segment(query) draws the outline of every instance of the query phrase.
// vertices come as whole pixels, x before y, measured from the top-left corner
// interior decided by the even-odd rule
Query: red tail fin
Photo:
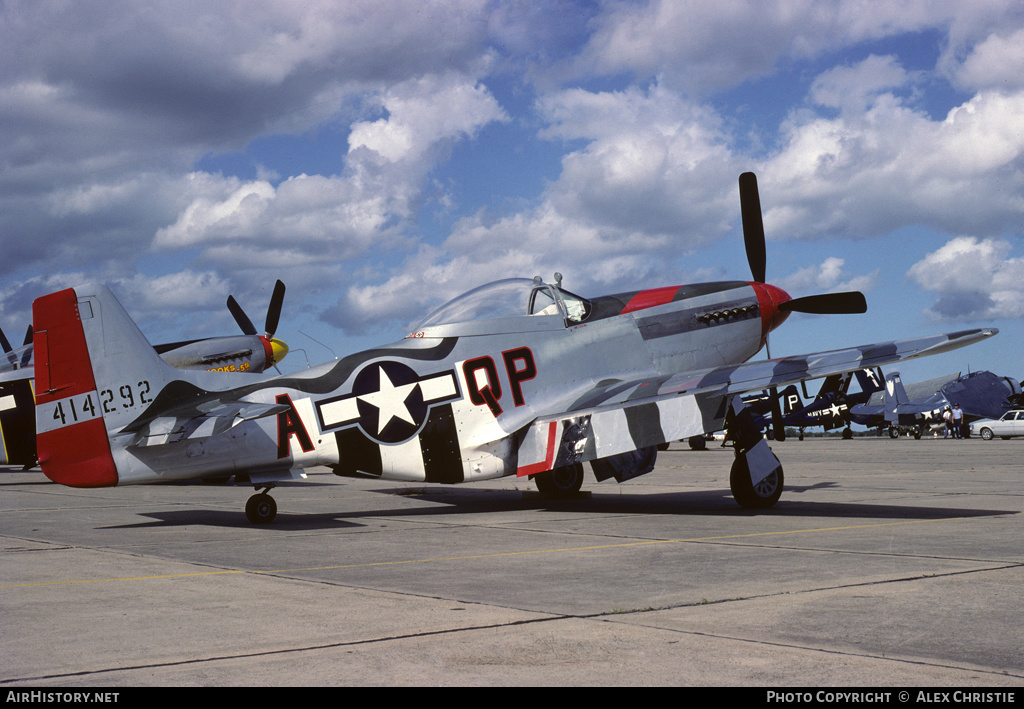
[[[101,412],[87,343],[82,325],[82,318],[92,317],[91,307],[87,313],[80,312],[77,295],[72,288],[36,299],[33,305],[38,459],[44,473],[53,481],[73,487],[100,487],[117,485],[118,477]]]

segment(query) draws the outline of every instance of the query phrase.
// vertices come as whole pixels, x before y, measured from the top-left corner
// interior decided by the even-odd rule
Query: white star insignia
[[[361,400],[379,409],[378,424],[376,434],[380,434],[391,421],[396,418],[415,425],[415,422],[405,403],[412,390],[420,383],[416,382],[396,387],[387,375],[382,367],[379,371],[380,385],[379,391],[358,397]]]

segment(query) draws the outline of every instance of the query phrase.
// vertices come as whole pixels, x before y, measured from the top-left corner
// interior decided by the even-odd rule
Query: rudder
[[[35,358],[37,452],[40,465],[45,475],[55,482],[74,487],[101,487],[117,485],[118,478],[100,409],[100,400],[97,392],[76,293],[72,288],[38,298],[33,304],[33,315]]]
[[[909,399],[903,386],[899,372],[891,372],[886,378],[884,404],[885,412],[884,419],[889,423],[894,424],[898,422],[898,406],[908,403]]]

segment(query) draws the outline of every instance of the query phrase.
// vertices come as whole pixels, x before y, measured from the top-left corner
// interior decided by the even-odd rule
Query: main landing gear
[[[582,463],[575,463],[535,475],[533,479],[539,492],[548,497],[571,497],[580,491],[584,481],[585,472]]]
[[[769,447],[751,413],[737,395],[731,402],[726,421],[726,427],[730,438],[734,441],[735,459],[730,472],[730,486],[734,499],[743,509],[765,509],[773,507],[779,499],[784,487],[784,476],[782,466]]]
[[[254,524],[269,524],[275,520],[277,512],[277,506],[276,501],[266,492],[272,489],[273,485],[268,485],[263,488],[263,491],[251,496],[247,502],[245,510],[247,519]]]
[[[757,483],[752,483],[749,467],[745,455],[738,454],[732,466],[730,473],[730,485],[733,496],[737,503],[745,509],[767,509],[773,507],[779,499],[784,487],[784,477],[781,465],[777,467],[774,471]]]

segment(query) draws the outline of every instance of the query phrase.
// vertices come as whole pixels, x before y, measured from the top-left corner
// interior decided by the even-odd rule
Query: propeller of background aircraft
[[[269,345],[273,353],[274,367],[288,353],[288,347],[284,342],[274,339],[273,335],[278,327],[285,293],[285,285],[281,280],[277,280],[275,286],[266,315],[264,333],[262,337]],[[229,295],[227,301],[227,307],[245,335],[259,335],[257,329],[233,296]]]
[[[13,353],[13,348],[0,328],[0,348],[2,348],[4,353]],[[29,324],[22,347],[24,348],[31,344],[33,340],[33,332],[32,325]],[[32,353],[30,349],[25,349],[22,354],[22,359],[21,366],[27,365],[28,361],[31,357]],[[17,363],[16,354],[8,354],[8,362],[13,365]]]
[[[764,284],[766,276],[766,242],[756,177],[753,172],[740,174],[739,181],[742,225],[746,254],[754,281]],[[866,300],[862,292],[852,291],[813,295],[793,299],[781,292],[788,299],[776,304],[778,310],[785,313],[794,312],[817,314],[855,314],[867,312]],[[773,387],[770,391],[772,408],[772,429],[776,440],[783,441],[785,437],[780,404],[777,390]]]

